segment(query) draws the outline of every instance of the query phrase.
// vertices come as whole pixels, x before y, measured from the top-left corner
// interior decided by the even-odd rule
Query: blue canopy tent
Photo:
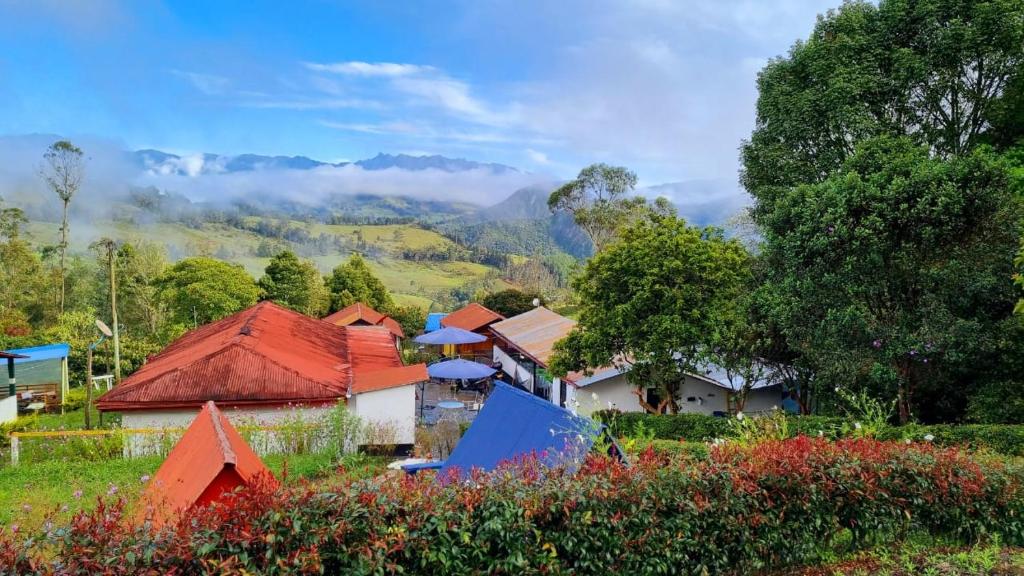
[[[417,337],[413,340],[417,343],[432,345],[449,345],[470,344],[483,342],[487,340],[486,336],[455,327],[446,327]]]
[[[496,371],[495,369],[480,363],[462,359],[453,359],[439,362],[428,366],[427,369],[429,375],[433,378],[448,379],[471,380],[476,380],[492,376]]]
[[[422,469],[439,469],[443,478],[452,470],[463,476],[474,469],[489,471],[494,469],[501,463],[535,453],[548,466],[560,465],[575,468],[592,447],[596,436],[604,433],[604,427],[531,394],[499,382],[479,413],[446,461],[410,465],[403,468],[406,472],[413,474]],[[620,458],[622,453],[616,446],[615,452]]]
[[[68,357],[70,353],[70,345],[66,343],[56,343],[43,346],[6,350],[7,353],[14,354],[22,357],[14,359],[14,365],[17,377],[17,388],[22,389],[37,388],[53,384],[57,392],[61,403],[65,402],[68,390]]]

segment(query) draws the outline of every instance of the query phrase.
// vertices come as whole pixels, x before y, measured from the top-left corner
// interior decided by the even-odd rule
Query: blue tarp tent
[[[543,399],[503,383],[498,382],[479,413],[445,462],[420,464],[405,467],[406,471],[412,473],[422,469],[440,469],[443,476],[455,468],[463,475],[474,469],[493,470],[499,463],[536,453],[547,464],[575,467],[593,445],[596,436],[603,433],[603,428],[591,420],[574,414]]]
[[[428,333],[441,329],[441,321],[448,313],[428,313],[425,324],[424,331]]]

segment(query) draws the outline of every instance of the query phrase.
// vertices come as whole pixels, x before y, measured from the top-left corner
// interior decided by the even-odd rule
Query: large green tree
[[[534,300],[537,300],[539,304],[544,305],[544,300],[540,293],[535,292],[523,291],[515,289],[508,289],[488,294],[482,298],[480,303],[487,308],[508,318],[527,312],[535,307]]]
[[[941,158],[966,155],[985,137],[992,124],[1013,125],[1013,107],[1002,103],[1007,87],[1013,85],[1024,60],[1024,2],[1020,0],[883,0],[877,3],[853,0],[820,18],[808,40],[796,43],[787,56],[772,60],[759,76],[756,128],[742,150],[744,185],[757,201],[755,213],[760,216],[771,210],[774,200],[793,186],[824,181],[841,168],[861,140],[883,135],[906,136]]]
[[[819,183],[793,187],[775,199],[773,210],[765,214],[765,256],[773,272],[765,289],[775,293],[776,315],[781,318],[790,342],[816,366],[819,377],[840,385],[865,385],[898,401],[900,420],[906,422],[915,412],[927,419],[943,418],[962,410],[973,364],[993,346],[997,324],[1013,310],[1013,293],[1007,282],[1018,235],[1019,203],[1007,186],[1005,169],[997,157],[984,150],[944,161],[907,138],[878,138],[863,142],[834,175]]]
[[[556,344],[550,369],[557,375],[614,364],[628,366],[631,378],[643,403],[642,387],[653,385],[660,390],[661,405],[645,407],[651,411],[677,411],[678,393],[686,373],[698,371],[710,357],[713,334],[724,318],[730,314],[749,277],[749,255],[738,241],[725,238],[720,230],[691,227],[682,220],[669,215],[639,221],[620,231],[620,238],[593,257],[572,284],[580,302],[579,325],[565,339]]]
[[[261,292],[255,281],[241,266],[206,257],[194,257],[182,260],[166,270],[156,282],[161,300],[166,304],[171,321],[182,326],[197,326],[217,320],[254,305],[258,300]]]
[[[637,182],[637,175],[627,168],[598,163],[582,169],[576,179],[568,182],[551,193],[548,200],[549,208],[554,212],[564,212],[572,215],[574,221],[586,234],[591,241],[596,253],[615,240],[618,229],[652,213],[665,214],[672,212],[671,205],[661,198],[652,205],[643,198],[632,194]]]
[[[331,300],[330,308],[332,312],[357,302],[361,302],[385,314],[390,314],[395,308],[395,304],[390,294],[382,281],[373,274],[365,260],[359,254],[353,254],[348,261],[336,267],[326,281]]]
[[[273,257],[265,270],[265,275],[259,280],[259,285],[263,290],[267,299],[312,317],[320,317],[327,310],[330,297],[321,274],[312,262],[300,260],[293,252],[285,250]]]

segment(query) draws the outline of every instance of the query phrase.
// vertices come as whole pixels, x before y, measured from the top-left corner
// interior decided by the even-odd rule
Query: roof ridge
[[[212,400],[207,402],[207,407],[212,420],[214,429],[222,454],[224,463],[229,464],[233,466],[237,464],[237,457],[226,434],[220,419],[221,413]]]

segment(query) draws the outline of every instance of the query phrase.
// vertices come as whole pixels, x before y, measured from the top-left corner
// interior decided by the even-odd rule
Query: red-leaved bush
[[[590,457],[578,471],[549,470],[528,459],[464,482],[401,476],[345,483],[329,488],[304,485],[239,492],[223,504],[195,511],[159,531],[128,523],[121,503],[107,503],[75,517],[71,524],[34,535],[0,531],[0,559],[7,571],[19,574],[274,574],[297,573],[358,574],[629,574],[749,573],[760,569],[812,562],[840,538],[847,546],[864,547],[891,542],[912,531],[971,542],[994,534],[1011,544],[1024,544],[1022,472],[1014,466],[976,460],[957,450],[865,440],[829,441],[800,437],[748,446],[729,445],[713,448],[708,459],[663,457],[649,451],[628,467],[602,457]]]

